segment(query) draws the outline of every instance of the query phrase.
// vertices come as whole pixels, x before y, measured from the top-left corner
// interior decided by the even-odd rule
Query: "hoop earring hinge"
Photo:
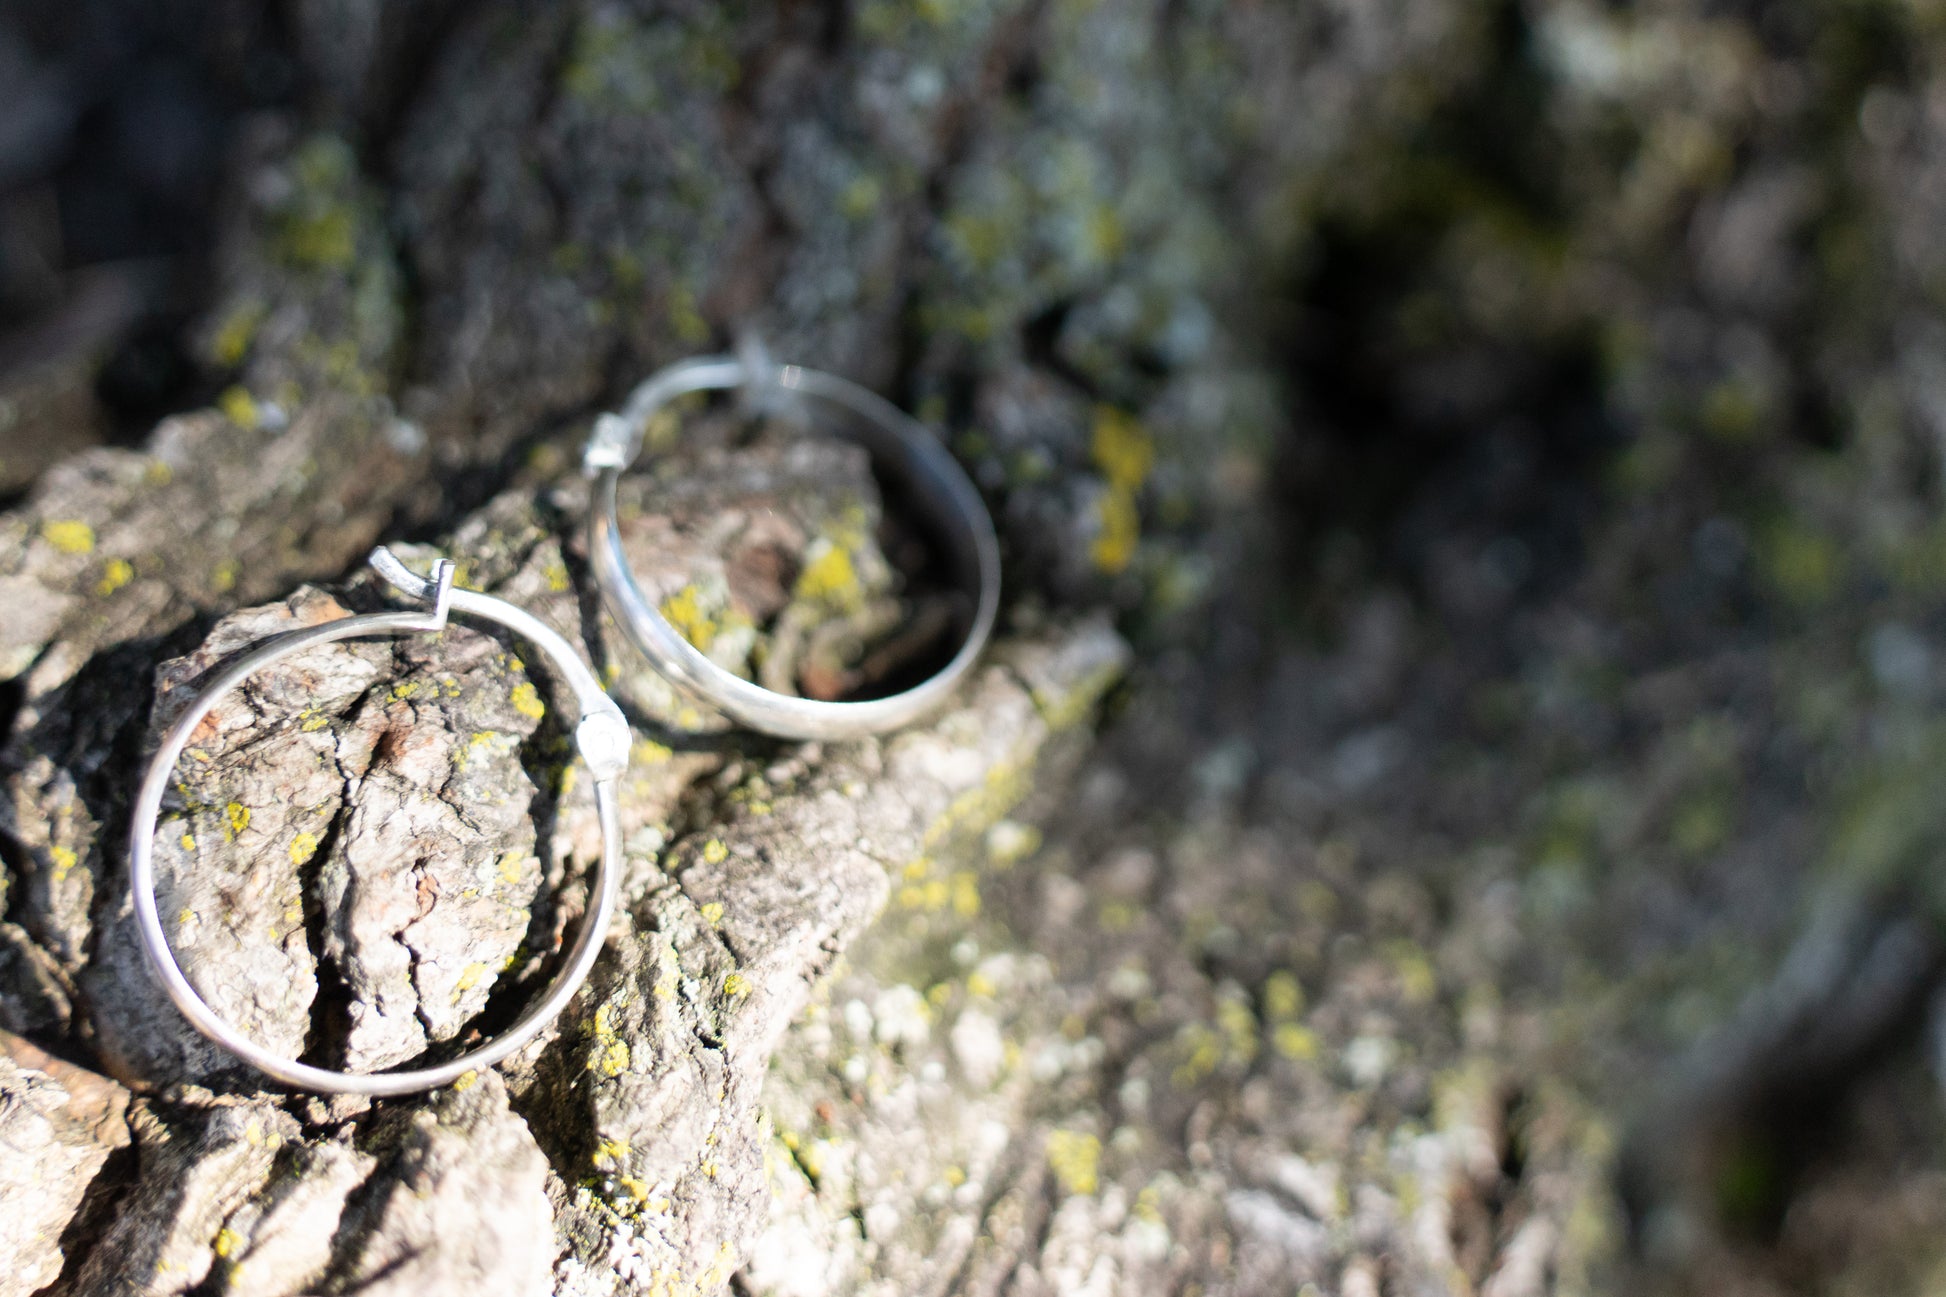
[[[430,577],[422,578],[415,575],[385,546],[378,546],[369,554],[368,563],[381,578],[406,597],[432,604],[432,615],[421,628],[432,632],[443,631],[448,621],[451,605],[456,566],[453,560],[442,557],[435,561]]]

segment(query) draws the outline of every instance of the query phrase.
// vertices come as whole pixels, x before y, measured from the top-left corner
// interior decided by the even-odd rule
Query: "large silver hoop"
[[[442,1086],[502,1060],[534,1038],[565,1006],[587,976],[601,948],[616,903],[621,857],[616,783],[626,768],[632,738],[625,718],[565,638],[527,612],[496,598],[453,587],[453,563],[439,559],[429,580],[416,577],[382,546],[371,555],[372,567],[399,592],[429,605],[429,609],[353,616],[282,634],[239,657],[209,680],[167,732],[150,763],[133,809],[130,844],[130,884],[139,937],[153,972],[173,1002],[202,1034],[276,1080],[306,1090],[388,1096]],[[493,1042],[435,1067],[367,1074],[334,1071],[283,1058],[259,1046],[215,1012],[185,976],[165,938],[159,916],[152,853],[161,802],[175,765],[197,726],[221,697],[255,671],[313,646],[357,637],[443,631],[451,610],[499,623],[542,648],[574,695],[581,710],[574,740],[592,775],[603,846],[587,914],[558,974],[538,1001]]]
[[[972,668],[994,627],[999,608],[1001,555],[992,521],[976,487],[936,436],[883,398],[843,378],[798,366],[773,363],[754,345],[737,355],[694,358],[663,369],[635,388],[621,411],[599,417],[584,454],[584,470],[595,482],[589,517],[590,564],[607,605],[628,638],[667,679],[745,726],[780,736],[805,739],[843,739],[897,728],[936,708]],[[699,391],[740,389],[757,409],[802,396],[828,401],[857,417],[843,434],[865,445],[943,527],[956,579],[975,590],[975,611],[959,649],[943,669],[911,689],[887,697],[858,701],[822,701],[772,692],[724,669],[687,641],[643,593],[624,557],[617,513],[617,481],[640,453],[647,426],[654,415],[680,396]]]

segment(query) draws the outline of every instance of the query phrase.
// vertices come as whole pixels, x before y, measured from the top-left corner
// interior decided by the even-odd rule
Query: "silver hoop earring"
[[[500,1061],[533,1039],[565,1006],[587,976],[599,952],[616,903],[621,853],[616,784],[627,766],[632,734],[621,712],[564,638],[526,611],[499,599],[453,587],[454,563],[439,559],[430,579],[417,578],[382,546],[371,554],[371,566],[396,590],[430,609],[357,615],[280,635],[247,652],[213,677],[172,725],[150,763],[133,809],[130,848],[130,884],[139,937],[152,969],[173,1002],[202,1034],[269,1076],[294,1087],[323,1092],[395,1095],[441,1086]],[[573,693],[581,710],[573,738],[592,775],[603,846],[587,914],[558,974],[539,1001],[493,1042],[441,1065],[413,1070],[365,1074],[331,1071],[277,1056],[251,1041],[216,1013],[185,976],[165,938],[159,916],[152,851],[162,799],[176,763],[200,722],[221,698],[255,671],[313,646],[359,637],[442,632],[452,611],[498,623],[540,647]]]
[[[791,739],[845,739],[900,727],[936,707],[973,666],[992,631],[999,608],[1000,556],[993,523],[976,488],[946,448],[927,428],[879,396],[847,380],[800,366],[775,364],[752,343],[733,356],[702,357],[673,364],[636,387],[621,410],[598,418],[584,454],[584,471],[595,480],[589,527],[591,565],[605,602],[630,641],[669,680],[745,726]],[[623,556],[617,511],[617,483],[639,454],[650,420],[676,398],[696,391],[739,390],[759,410],[799,396],[829,402],[856,417],[848,436],[866,446],[877,462],[903,484],[942,528],[955,578],[975,591],[974,612],[960,647],[944,669],[904,693],[861,701],[822,701],[772,692],[724,669],[691,644],[646,597]]]

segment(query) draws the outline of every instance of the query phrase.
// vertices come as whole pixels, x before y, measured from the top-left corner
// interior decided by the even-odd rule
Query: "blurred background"
[[[28,509],[50,467],[91,446],[140,446],[164,418],[200,408],[269,432],[312,416],[385,438],[386,475],[293,498],[304,529],[337,527],[351,498],[387,533],[429,537],[497,490],[567,473],[588,417],[650,368],[760,326],[777,353],[867,380],[948,432],[1003,524],[1014,620],[1107,609],[1139,661],[1064,807],[1009,847],[1060,884],[997,890],[982,920],[1050,962],[1064,1009],[1044,1030],[1100,1046],[1044,1103],[1068,1192],[1146,1203],[1179,1243],[1133,1291],[1904,1293],[1946,1288],[1946,797],[1946,7],[1933,0],[1247,0],[865,0],[757,5],[332,0],[0,2],[0,501]],[[242,600],[233,573],[192,596],[205,609]]]

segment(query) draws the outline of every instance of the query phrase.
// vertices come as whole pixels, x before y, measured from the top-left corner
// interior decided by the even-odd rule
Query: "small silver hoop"
[[[595,482],[589,525],[591,565],[606,604],[629,639],[664,677],[745,726],[792,739],[844,739],[897,728],[936,708],[973,666],[993,629],[999,609],[1000,555],[992,520],[976,487],[946,448],[927,428],[879,396],[843,378],[793,365],[776,365],[754,339],[732,356],[702,357],[676,363],[656,373],[633,390],[621,412],[600,415],[584,452],[584,470]],[[929,513],[944,521],[956,576],[976,590],[975,611],[962,644],[945,668],[911,689],[888,697],[857,701],[823,701],[776,693],[723,669],[685,639],[644,594],[623,554],[617,510],[617,481],[639,454],[650,419],[677,397],[700,391],[741,389],[751,409],[769,409],[794,397],[816,397],[857,416],[856,427],[848,432],[909,487]]]
[[[430,579],[419,579],[382,546],[371,554],[371,566],[401,593],[430,605],[430,610],[357,615],[281,634],[236,659],[205,685],[164,737],[149,766],[133,809],[130,845],[130,884],[138,933],[153,972],[177,1007],[202,1034],[274,1079],[305,1090],[387,1096],[443,1086],[504,1059],[536,1036],[565,1006],[587,976],[601,948],[616,903],[621,853],[616,784],[627,765],[632,735],[621,712],[565,638],[527,612],[497,598],[453,587],[453,562],[439,559]],[[159,916],[152,853],[161,802],[176,763],[197,726],[220,698],[257,670],[316,645],[366,636],[443,631],[450,610],[497,622],[541,647],[574,694],[581,710],[574,741],[595,780],[595,802],[603,836],[603,850],[591,889],[591,904],[562,968],[541,999],[490,1044],[435,1067],[370,1074],[338,1072],[280,1057],[262,1048],[217,1014],[189,982],[166,941]]]

